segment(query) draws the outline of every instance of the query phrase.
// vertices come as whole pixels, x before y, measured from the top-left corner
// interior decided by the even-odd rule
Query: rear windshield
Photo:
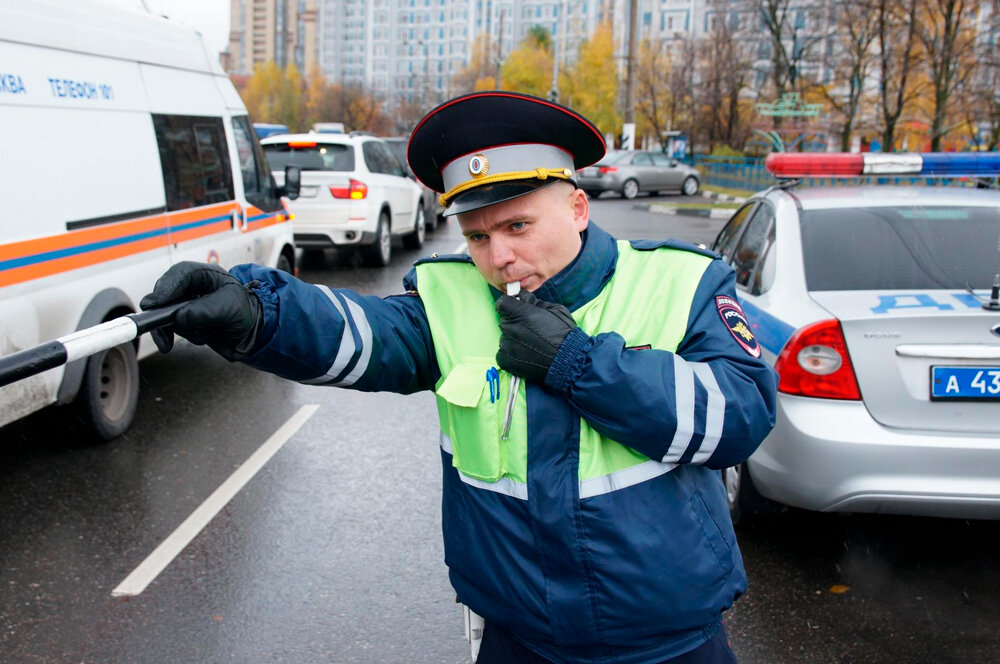
[[[302,170],[317,171],[353,171],[355,167],[353,147],[349,145],[333,144],[321,144],[314,147],[291,147],[287,144],[271,144],[263,146],[271,169],[281,171],[288,165],[299,166]]]
[[[1000,267],[1000,209],[987,207],[878,207],[849,209],[807,210],[802,213],[803,258],[808,289],[812,291],[856,290],[965,289],[967,283],[977,290],[988,289]]]
[[[617,151],[606,154],[597,164],[598,165],[615,164],[631,154],[629,151]]]

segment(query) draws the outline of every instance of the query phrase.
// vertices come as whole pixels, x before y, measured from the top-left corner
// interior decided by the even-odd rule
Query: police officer
[[[470,253],[421,259],[404,279],[406,293],[384,299],[307,284],[274,269],[245,264],[226,272],[217,266],[183,262],[170,268],[140,305],[146,309],[197,297],[178,312],[174,331],[225,356],[302,383],[407,393],[434,389],[441,426],[445,559],[458,599],[486,620],[478,663],[545,662],[659,663],[734,662],[720,618],[747,586],[718,470],[744,462],[774,425],[775,382],[735,295],[733,272],[716,255],[682,242],[618,241],[589,221],[588,196],[574,184],[576,170],[600,160],[606,149],[599,131],[585,118],[552,102],[509,92],[480,92],[449,100],[424,117],[411,135],[407,158],[417,178],[439,193],[447,215],[456,215]],[[162,351],[170,350],[172,333],[159,331],[155,340]]]

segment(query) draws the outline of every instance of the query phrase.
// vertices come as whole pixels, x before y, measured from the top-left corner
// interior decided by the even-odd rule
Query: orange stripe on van
[[[167,238],[164,234],[139,241],[95,251],[90,251],[80,254],[0,271],[0,287],[48,276],[93,265],[101,262],[108,261],[155,249],[161,248],[167,245]]]
[[[0,287],[61,273],[199,238],[232,231],[233,224],[232,213],[239,213],[240,206],[232,201],[224,203],[107,224],[103,226],[70,231],[56,235],[19,241],[0,245]]]

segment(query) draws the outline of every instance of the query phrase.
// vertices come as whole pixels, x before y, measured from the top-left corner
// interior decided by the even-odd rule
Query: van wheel
[[[281,254],[277,261],[276,268],[289,274],[293,273],[291,262],[285,254]]]
[[[426,234],[425,218],[424,211],[422,206],[418,206],[415,219],[414,230],[403,237],[403,243],[406,248],[411,249],[417,249],[421,248],[424,242]]]
[[[392,249],[391,236],[389,226],[389,216],[387,211],[383,210],[380,214],[375,234],[375,240],[371,245],[364,247],[363,256],[365,264],[375,267],[384,267],[390,264],[391,259]]]
[[[622,196],[626,199],[635,199],[639,191],[639,186],[636,180],[630,178],[623,183],[622,190]]]
[[[88,358],[80,390],[73,403],[77,421],[81,427],[80,433],[102,440],[110,440],[124,433],[132,422],[136,409],[139,392],[139,373],[135,347],[129,342],[98,353]]]

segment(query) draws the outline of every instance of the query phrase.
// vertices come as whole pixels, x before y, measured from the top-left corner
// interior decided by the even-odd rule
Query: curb
[[[734,209],[724,208],[713,209],[699,208],[687,208],[680,206],[661,204],[650,204],[646,208],[648,212],[655,213],[718,219],[728,219],[735,211]]]
[[[742,203],[748,200],[744,197],[730,195],[703,189],[700,193],[703,197],[714,199],[723,202],[729,202]]]

